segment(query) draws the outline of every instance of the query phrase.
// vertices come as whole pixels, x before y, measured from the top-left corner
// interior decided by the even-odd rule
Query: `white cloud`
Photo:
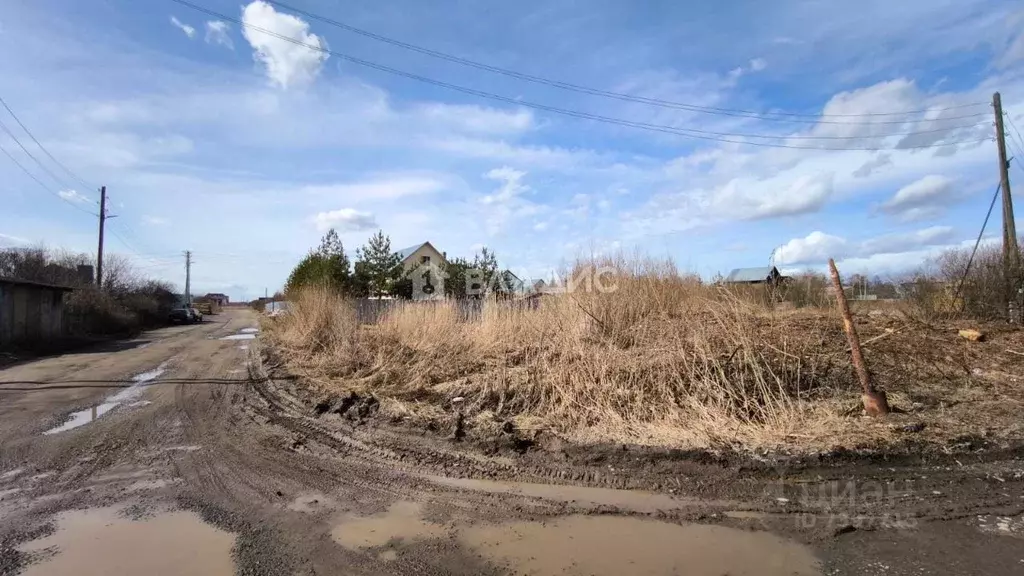
[[[355,232],[377,228],[378,224],[373,214],[366,212],[362,212],[349,208],[345,208],[331,211],[321,212],[315,215],[313,219],[318,230],[322,232],[327,230],[333,228],[341,232]]]
[[[749,68],[752,72],[756,72],[763,71],[767,67],[767,63],[765,59],[761,58],[755,58],[750,61]]]
[[[196,33],[196,29],[192,26],[183,23],[174,16],[171,16],[170,20],[172,25],[180,29],[190,39],[194,38]]]
[[[19,237],[0,233],[0,246],[5,246],[9,247],[14,246],[19,246],[29,244],[30,242],[29,240]]]
[[[840,237],[831,235],[818,231],[814,231],[804,238],[798,238],[792,239],[778,249],[775,254],[777,266],[792,265],[823,262],[830,258],[840,258],[846,254],[848,247],[847,241]]]
[[[467,133],[492,134],[518,133],[528,130],[534,126],[534,116],[530,110],[520,109],[514,111],[473,105],[429,103],[415,106],[412,111],[428,121],[435,121],[447,128],[456,127]]]
[[[883,212],[893,215],[904,215],[908,213],[921,215],[921,208],[926,210],[941,207],[954,197],[953,181],[947,177],[939,175],[928,175],[901,188],[878,208]]]
[[[900,254],[933,247],[942,247],[950,245],[955,236],[955,230],[948,226],[935,226],[911,232],[887,234],[857,242],[852,242],[842,237],[816,231],[803,238],[792,239],[776,250],[776,261],[778,266],[790,266],[806,264],[820,264],[831,258],[838,260],[853,258],[869,258],[875,256],[889,254]]]
[[[879,254],[898,253],[930,246],[943,245],[952,242],[956,231],[950,226],[934,226],[909,233],[893,233],[869,239],[861,243],[856,250],[856,254],[862,256],[869,256]]]
[[[233,50],[234,46],[233,41],[229,35],[230,26],[226,21],[207,21],[205,24],[206,29],[205,38],[205,42],[221,45]]]
[[[94,202],[90,198],[72,189],[58,191],[58,195],[65,200],[85,204]]]
[[[521,180],[525,176],[525,172],[517,170],[507,166],[493,169],[486,173],[484,176],[489,179],[498,181],[502,183],[500,187],[492,193],[481,197],[480,201],[484,204],[506,204],[522,193],[529,189],[526,185],[522,184]]]
[[[168,224],[169,221],[166,218],[146,215],[147,216],[143,216],[142,220],[145,224],[157,226],[162,226]]]
[[[342,184],[308,186],[301,188],[300,192],[306,194],[335,197],[349,202],[366,201],[389,200],[410,196],[434,193],[444,189],[447,185],[444,181],[438,178],[423,176],[400,176],[400,175],[369,180],[362,182]]]
[[[295,16],[279,13],[268,3],[257,0],[243,7],[243,24],[242,33],[254,50],[254,59],[262,65],[272,84],[285,88],[307,84],[315,79],[328,57],[327,53],[306,46],[326,49],[327,45],[324,40],[309,31],[309,23]],[[295,40],[307,46],[296,44],[260,31],[260,28]]]
[[[800,176],[784,187],[778,186],[783,183],[771,181],[754,183],[740,178],[729,181],[714,197],[713,202],[718,213],[742,219],[751,220],[773,218],[815,212],[823,206],[833,193],[833,178],[832,174],[821,174]]]
[[[891,154],[885,153],[879,153],[877,156],[866,162],[851,174],[856,178],[864,178],[870,176],[876,171],[884,167],[892,165],[892,158]]]

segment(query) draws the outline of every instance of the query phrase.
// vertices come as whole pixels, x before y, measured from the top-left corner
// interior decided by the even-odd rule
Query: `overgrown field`
[[[583,290],[540,298],[536,308],[513,302],[486,302],[481,319],[467,322],[452,303],[408,303],[393,308],[378,325],[359,325],[351,304],[327,289],[308,289],[292,296],[290,313],[265,320],[264,335],[290,369],[325,397],[357,392],[379,398],[383,415],[415,424],[450,423],[457,409],[464,413],[468,433],[484,436],[513,428],[525,436],[540,430],[581,443],[623,442],[684,448],[821,450],[836,447],[873,447],[903,439],[943,443],[1001,444],[1024,437],[1024,335],[1004,325],[928,319],[896,308],[854,309],[872,378],[901,413],[880,420],[863,417],[839,313],[822,297],[822,305],[797,308],[765,304],[763,300],[679,276],[670,267],[618,265],[614,292]],[[982,328],[988,339],[972,343],[958,337],[957,328]]]

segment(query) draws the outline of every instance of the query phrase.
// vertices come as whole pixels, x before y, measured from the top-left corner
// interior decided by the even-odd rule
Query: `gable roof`
[[[769,277],[779,274],[773,265],[764,267],[741,268],[733,269],[725,279],[725,282],[751,282],[766,281]]]
[[[445,258],[444,254],[435,248],[429,241],[395,251],[403,263],[418,250],[424,246],[429,245],[433,250],[439,254],[441,254],[443,259]]]

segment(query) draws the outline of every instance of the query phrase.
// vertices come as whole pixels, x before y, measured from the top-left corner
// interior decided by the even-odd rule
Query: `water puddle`
[[[41,552],[55,549],[57,554],[40,562],[29,565],[23,576],[101,576],[109,574],[159,574],[163,576],[189,576],[194,574],[227,575],[235,574],[231,552],[236,537],[204,523],[194,514],[180,511],[161,515],[144,521],[134,521],[118,516],[119,508],[101,508],[61,514],[58,518],[58,529],[51,536],[25,544],[20,549],[24,552]]]
[[[451,487],[493,493],[509,494],[575,503],[580,505],[597,506],[612,506],[637,512],[650,514],[662,510],[680,509],[692,506],[698,502],[692,499],[685,499],[662,494],[639,491],[573,486],[511,482],[504,482],[431,476],[425,476],[432,482]],[[703,500],[699,504],[712,505],[721,504],[720,502]]]
[[[807,547],[768,533],[746,531],[711,525],[679,525],[628,517],[604,516],[570,516],[547,522],[520,522],[501,525],[477,526],[459,531],[459,541],[475,550],[493,563],[511,568],[514,572],[538,575],[585,574],[598,576],[684,574],[691,576],[813,576],[821,575],[821,565]]]
[[[391,506],[386,513],[368,517],[348,517],[336,526],[331,533],[333,539],[346,548],[354,550],[382,546],[396,540],[402,543],[410,541],[443,537],[447,531],[443,526],[427,522],[421,519],[421,505],[411,502],[399,502]]]
[[[387,561],[397,559],[403,545],[422,540],[455,538],[461,545],[511,573],[540,576],[577,575],[599,576],[683,574],[696,576],[820,576],[822,567],[810,549],[803,545],[766,532],[749,531],[714,525],[686,524],[682,525],[635,517],[574,515],[538,522],[523,521],[504,524],[442,525],[423,520],[421,504],[399,501],[385,513],[368,517],[347,517],[332,530],[332,538],[344,547],[355,550],[386,547],[377,551],[378,560]]]
[[[250,333],[240,333],[242,334],[237,334],[226,336],[219,338],[221,340],[235,341],[236,340],[252,340],[256,338],[256,334]]]
[[[335,500],[322,494],[312,494],[300,495],[290,502],[287,508],[292,511],[304,513],[315,513],[327,509],[335,508],[337,504]]]
[[[70,414],[67,421],[60,425],[43,432],[44,436],[60,433],[80,427],[94,421],[123,403],[132,401],[142,394],[146,385],[160,376],[166,371],[167,361],[156,368],[136,375],[131,378],[131,385],[110,397],[106,398],[104,402],[83,410],[77,411]],[[135,407],[141,405],[139,402],[129,403],[129,407]]]
[[[259,332],[259,328],[245,328],[240,330],[240,333],[245,334],[254,334]]]

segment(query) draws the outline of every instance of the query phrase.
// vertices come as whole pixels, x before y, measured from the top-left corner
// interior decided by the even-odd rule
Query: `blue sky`
[[[4,110],[0,119],[58,178],[49,176],[3,132],[0,144],[46,185],[46,191],[0,154],[0,243],[94,251],[96,220],[55,196],[94,210],[95,185],[107,185],[113,214],[106,250],[131,257],[148,274],[183,284],[183,249],[195,252],[194,287],[246,299],[280,287],[294,263],[333,225],[351,252],[381,227],[397,248],[427,240],[450,255],[470,256],[480,244],[495,249],[503,264],[526,276],[543,277],[580,254],[619,251],[673,257],[681,267],[709,277],[734,267],[766,264],[774,248],[783,269],[820,268],[829,255],[846,271],[889,275],[919,266],[945,249],[973,242],[998,177],[989,106],[945,109],[989,100],[998,89],[1015,124],[1024,128],[1024,10],[1015,2],[990,0],[822,1],[647,2],[558,0],[517,2],[288,0],[287,4],[372,32],[483,63],[606,91],[731,110],[796,113],[797,122],[689,111],[576,93],[454,64],[376,41],[260,2],[194,0],[201,6],[260,27],[390,67],[522,101],[643,123],[716,132],[780,136],[770,142],[806,147],[891,148],[885,152],[772,148],[697,139],[573,118],[453,91],[355,65],[189,9],[168,0],[7,1],[0,11],[0,94],[47,150],[86,183],[78,182],[51,163]],[[854,116],[913,110],[930,112],[895,116]]]

